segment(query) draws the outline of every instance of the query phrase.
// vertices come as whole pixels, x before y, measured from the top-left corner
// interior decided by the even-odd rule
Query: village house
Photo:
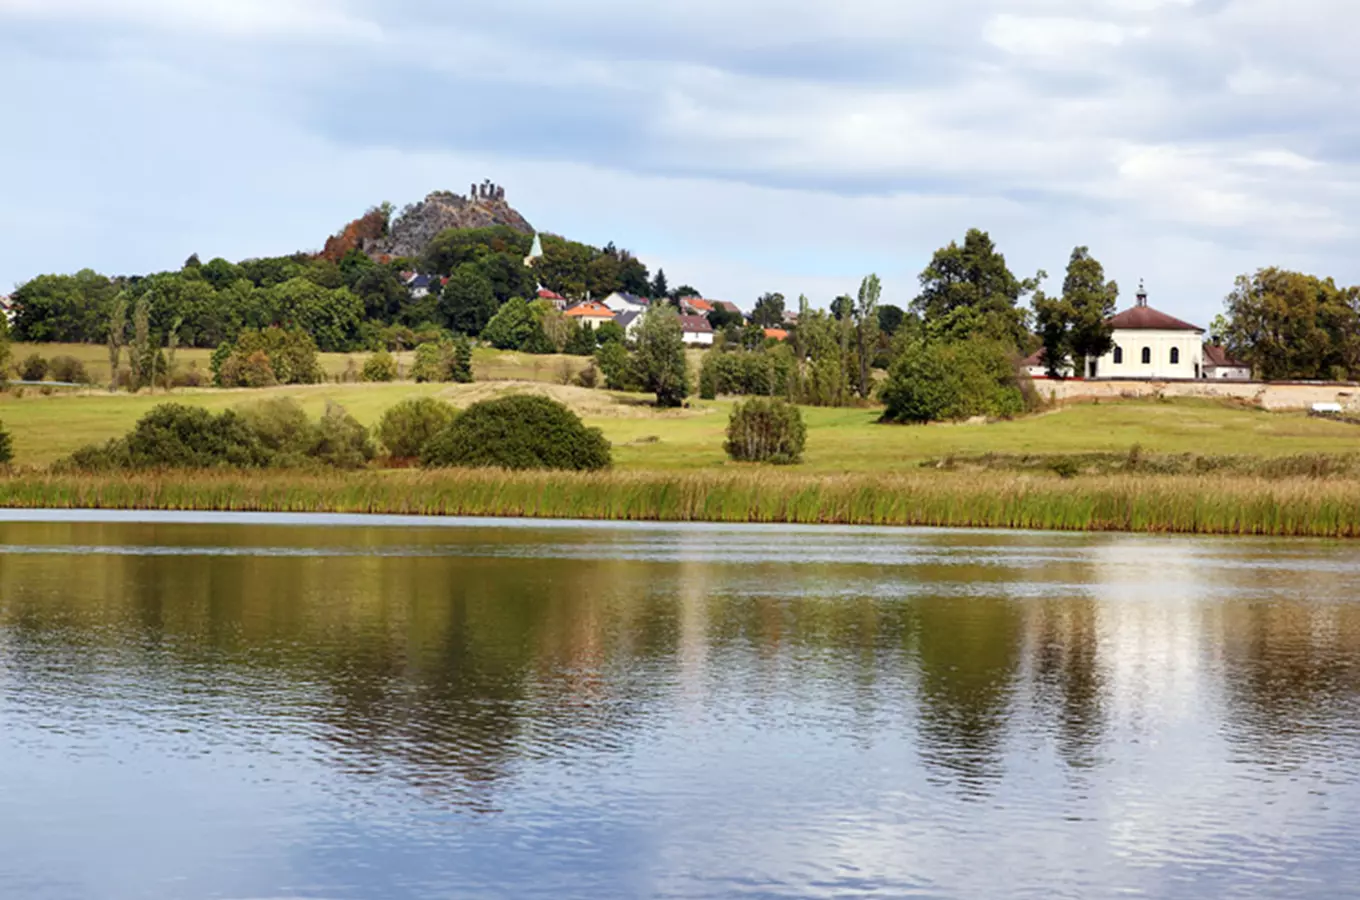
[[[601,303],[615,314],[629,311],[642,312],[648,308],[649,300],[624,292],[616,291],[607,296]]]
[[[594,329],[599,327],[603,322],[615,321],[615,313],[598,301],[586,301],[572,306],[565,310],[564,316],[579,323],[583,327]]]
[[[0,296],[0,312],[5,318],[8,323],[13,324],[16,312],[12,297],[8,296]]]
[[[630,310],[617,314],[614,320],[624,331],[626,340],[635,340],[643,320],[645,314],[637,311]]]
[[[701,315],[681,315],[679,319],[682,327],[682,338],[685,345],[700,346],[711,346],[714,342],[714,332],[706,317]]]
[[[1219,380],[1249,381],[1253,375],[1249,365],[1233,358],[1224,347],[1206,343],[1203,348],[1203,375],[1204,379]]]
[[[680,299],[680,305],[682,312],[689,314],[706,316],[714,310],[714,303],[697,297],[684,297]]]

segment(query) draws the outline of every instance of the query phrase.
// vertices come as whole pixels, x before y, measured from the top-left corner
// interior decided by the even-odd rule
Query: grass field
[[[560,382],[565,368],[574,377],[588,362],[585,358],[572,356],[544,356],[501,351],[479,347],[474,350],[474,376],[481,381],[529,381],[551,383]],[[34,353],[49,359],[55,356],[71,356],[81,361],[97,384],[107,384],[110,379],[110,367],[106,348],[100,345],[53,343],[12,344],[12,361],[17,363]],[[358,372],[371,353],[319,353],[321,366],[328,379],[340,379],[352,366]],[[200,348],[180,348],[176,356],[176,370],[182,372],[194,365],[207,375],[213,350]],[[408,370],[413,361],[413,352],[395,354],[403,373]],[[127,367],[127,353],[125,349],[122,366]]]
[[[809,430],[805,462],[797,471],[815,473],[882,473],[917,469],[924,460],[983,453],[1034,454],[1124,453],[1137,444],[1144,453],[1271,456],[1360,453],[1360,427],[1296,413],[1272,413],[1202,401],[1138,401],[1076,406],[1010,422],[921,426],[877,425],[877,409],[803,409]],[[645,397],[543,383],[484,382],[468,385],[396,383],[388,384],[329,384],[250,390],[193,389],[131,395],[92,391],[44,395],[35,390],[0,395],[0,419],[14,436],[17,466],[42,467],[84,445],[122,435],[151,407],[169,400],[220,410],[270,397],[295,396],[314,416],[330,401],[342,404],[361,422],[372,426],[386,409],[407,396],[438,395],[460,406],[504,392],[534,390],[562,399],[613,442],[616,465],[622,470],[681,470],[730,466],[721,447],[731,400],[693,401],[687,410],[659,411],[649,406]]]

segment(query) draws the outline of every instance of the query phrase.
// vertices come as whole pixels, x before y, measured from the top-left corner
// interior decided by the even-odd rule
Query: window
[[[1122,347],[1115,345],[1113,353],[1113,360],[1114,364],[1119,365],[1123,363],[1123,354]]]
[[[1151,351],[1150,347],[1143,347],[1141,356],[1143,365],[1150,365],[1152,360]]]
[[[1179,348],[1173,347],[1170,351],[1170,362],[1173,366],[1179,364],[1180,360],[1180,355]]]

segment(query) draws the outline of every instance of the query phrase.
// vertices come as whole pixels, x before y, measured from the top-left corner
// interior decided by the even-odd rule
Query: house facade
[[[1116,379],[1194,380],[1203,377],[1203,341],[1204,329],[1161,312],[1147,305],[1147,293],[1140,286],[1136,306],[1111,317],[1113,348],[1101,358],[1085,360],[1085,377]]]
[[[569,319],[576,321],[583,327],[595,329],[605,322],[614,321],[615,313],[598,301],[587,301],[565,309],[564,316]]]
[[[681,315],[679,319],[682,327],[682,338],[685,345],[698,346],[712,346],[714,342],[714,332],[706,317],[699,315]]]
[[[1206,343],[1203,348],[1203,378],[1212,380],[1250,381],[1253,373],[1249,365],[1233,358],[1224,347]]]

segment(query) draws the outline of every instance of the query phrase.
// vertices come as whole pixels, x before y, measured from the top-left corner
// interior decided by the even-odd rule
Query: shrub
[[[594,389],[598,386],[600,375],[599,371],[593,359],[576,376],[576,384],[581,387],[590,389]]]
[[[336,468],[361,469],[377,454],[367,429],[350,415],[341,405],[328,401],[325,412],[315,427],[313,443],[307,455],[313,459]]]
[[[603,322],[594,329],[582,329],[598,344],[602,346],[607,343],[625,344],[627,337],[627,332],[618,322],[610,320]]]
[[[562,404],[545,397],[532,395],[516,395],[476,403],[457,416],[424,447],[421,457],[423,466],[432,467],[500,467],[508,469],[560,469],[593,470],[607,468],[611,463],[610,446],[598,429],[587,428],[575,413]]]
[[[84,363],[74,357],[67,355],[52,357],[48,370],[54,381],[78,384],[90,384],[91,380]]]
[[[306,384],[322,382],[323,376],[318,360],[316,343],[306,331],[297,328],[289,329],[272,327],[261,330],[245,329],[233,345],[221,345],[213,355],[212,364],[215,382],[222,387],[258,387],[276,384]]]
[[[292,398],[278,397],[239,406],[238,413],[259,440],[270,456],[270,464],[276,466],[294,466],[302,464],[315,441],[314,427],[299,402]]]
[[[380,350],[369,357],[362,369],[362,380],[366,382],[391,382],[397,380],[398,372],[396,360],[387,350]]]
[[[218,467],[251,468],[267,465],[270,454],[245,419],[233,410],[215,415],[204,409],[177,404],[164,404],[154,408],[144,416],[124,439],[128,467],[136,469],[159,468],[214,468]]]
[[[597,342],[597,335],[595,330],[582,326],[578,323],[571,322],[568,336],[564,344],[563,352],[571,355],[588,356],[594,352]],[[616,323],[610,322],[608,324],[621,331]]]
[[[474,379],[472,364],[472,343],[466,336],[458,335],[452,343],[452,352],[449,370],[449,380],[458,383],[472,383]]]
[[[732,459],[740,461],[767,462],[778,464],[792,464],[801,461],[806,439],[806,427],[798,408],[780,399],[753,398],[735,405],[729,421],[725,450]]]
[[[13,458],[13,439],[11,433],[0,422],[0,464],[9,464]]]
[[[48,361],[38,354],[34,353],[23,360],[19,367],[19,374],[21,379],[27,381],[43,381],[46,377],[49,366]]]
[[[186,370],[175,374],[172,380],[172,385],[176,387],[183,387],[194,388],[203,387],[207,382],[204,372],[199,367],[197,361],[192,361]]]
[[[377,426],[377,436],[391,457],[399,460],[418,459],[425,445],[438,433],[450,423],[458,412],[450,403],[429,397],[405,399],[391,407],[384,413]]]
[[[918,342],[906,347],[892,366],[880,394],[886,407],[882,422],[925,422],[963,419],[974,416],[1008,417],[1020,414],[1025,407],[1017,373],[1009,354],[1001,345],[986,340],[948,343]]]

